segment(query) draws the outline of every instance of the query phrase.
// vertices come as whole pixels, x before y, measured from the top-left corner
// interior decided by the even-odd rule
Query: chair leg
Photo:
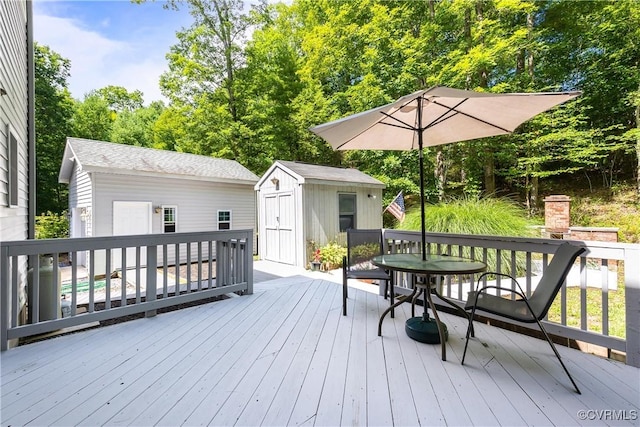
[[[562,360],[560,355],[545,329],[540,321],[537,318],[536,321],[539,327],[556,356],[565,372],[569,378],[577,393],[582,394],[578,387]]]
[[[473,324],[472,324],[475,313],[476,307],[474,306],[471,313],[469,317],[469,322],[466,335],[465,348],[464,346],[463,356],[461,361],[461,365],[464,365],[466,354],[470,337],[472,334],[475,335],[473,329]]]

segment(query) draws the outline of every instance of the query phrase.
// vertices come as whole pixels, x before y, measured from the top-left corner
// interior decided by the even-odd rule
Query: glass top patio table
[[[422,260],[422,254],[418,253],[399,253],[397,254],[388,254],[377,256],[372,259],[373,264],[384,269],[399,271],[417,274],[434,275],[470,274],[485,271],[487,267],[485,263],[465,258],[453,256],[429,254],[426,255],[426,260]]]
[[[423,283],[414,282],[412,294],[400,298],[380,316],[378,330],[378,335],[381,336],[382,323],[386,315],[403,302],[412,300],[412,310],[419,292],[423,292],[425,296],[424,301],[429,303],[437,328],[437,336],[435,331],[426,311],[426,305],[422,318],[413,317],[407,320],[405,328],[408,335],[412,338],[423,342],[438,343],[432,340],[434,336],[439,338],[442,350],[442,361],[446,360],[446,348],[445,343],[447,334],[446,327],[440,320],[431,296],[432,291],[443,301],[450,305],[467,317],[469,316],[463,309],[438,293],[429,276],[436,275],[450,275],[471,274],[485,271],[487,267],[485,263],[461,257],[443,255],[427,254],[423,261],[421,253],[400,253],[396,254],[387,254],[374,257],[371,261],[375,265],[386,270],[409,273],[426,276]]]

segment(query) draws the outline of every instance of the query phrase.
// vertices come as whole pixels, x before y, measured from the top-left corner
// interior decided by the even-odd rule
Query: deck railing
[[[29,240],[0,243],[0,315],[1,349],[6,350],[11,340],[84,324],[141,313],[152,317],[158,309],[220,296],[226,293],[253,293],[253,239],[251,230],[222,231],[63,239]],[[61,254],[68,254],[73,263],[64,269],[58,262]],[[27,260],[30,267],[27,281],[23,275]],[[78,265],[81,258],[86,266]],[[62,278],[63,268],[67,277]]]
[[[558,296],[559,312],[545,320],[545,327],[549,333],[571,340],[575,340],[626,353],[626,364],[640,368],[640,245],[589,241],[579,241],[588,251],[579,259]],[[469,257],[488,263],[489,271],[504,273],[517,277],[520,284],[528,294],[532,292],[541,274],[555,250],[562,240],[459,235],[435,233],[426,233],[427,252],[430,253]],[[421,233],[384,229],[385,247],[388,252],[420,252]],[[442,287],[443,295],[462,304],[466,301],[468,290],[475,285],[478,275],[446,277]],[[612,336],[610,319],[614,317],[624,319],[623,336]],[[595,299],[600,306],[600,315],[594,319],[595,313],[589,312],[587,295],[595,292],[599,295]],[[624,292],[624,307],[610,307],[610,296],[614,292]],[[401,293],[409,287],[411,278],[406,275],[400,275],[395,279]],[[568,287],[579,289],[578,303],[570,306],[568,302]],[[511,289],[516,286],[511,280],[497,277],[494,284],[505,289]],[[513,322],[522,327],[531,328],[528,324]],[[570,325],[568,321],[577,317],[579,320]],[[600,328],[593,328],[594,323]]]

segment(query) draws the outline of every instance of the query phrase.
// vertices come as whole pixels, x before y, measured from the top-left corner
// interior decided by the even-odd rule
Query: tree
[[[154,145],[154,126],[165,108],[163,102],[159,101],[155,101],[148,107],[139,107],[132,111],[124,110],[117,114],[115,121],[113,123],[110,134],[110,141],[114,142],[146,147],[150,147]]]
[[[36,163],[36,205],[39,212],[49,212],[62,213],[67,207],[67,186],[58,183],[58,174],[66,142],[66,137],[71,134],[71,121],[73,113],[74,102],[69,93],[67,81],[70,69],[70,62],[46,46],[35,43],[34,48],[35,90]]]
[[[123,87],[110,85],[103,88],[96,90],[95,93],[106,101],[112,111],[118,113],[126,111],[130,112],[143,107],[143,92],[136,90],[129,92]]]
[[[115,112],[111,111],[109,103],[100,95],[95,90],[84,96],[84,101],[77,103],[73,117],[73,136],[83,138],[106,141],[110,140],[111,129],[116,116]]]

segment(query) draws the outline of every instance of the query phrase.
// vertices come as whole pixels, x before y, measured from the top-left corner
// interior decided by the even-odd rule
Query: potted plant
[[[316,249],[313,254],[313,259],[311,262],[311,270],[314,271],[320,271],[320,269],[322,262],[322,258],[320,249]]]

